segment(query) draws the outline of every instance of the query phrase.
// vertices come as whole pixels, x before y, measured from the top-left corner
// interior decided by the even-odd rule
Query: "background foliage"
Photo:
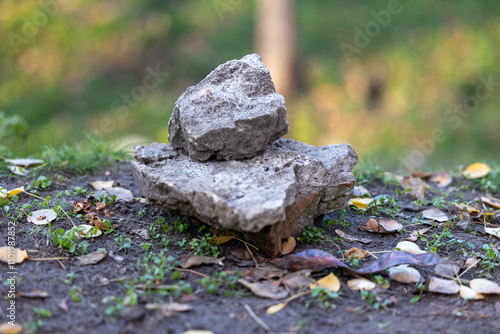
[[[195,84],[220,63],[254,52],[255,1],[213,0],[166,1],[162,0],[46,0],[41,2],[24,0],[2,0],[0,4],[0,135],[2,145],[9,145],[17,155],[36,153],[42,145],[82,139],[94,129],[107,140],[136,135],[163,142],[167,141],[167,123],[177,97],[189,86]],[[486,162],[498,160],[500,137],[499,87],[454,129],[444,117],[447,111],[474,94],[481,78],[491,76],[500,82],[499,48],[500,42],[500,2],[494,0],[476,1],[401,1],[402,12],[391,17],[391,22],[348,62],[340,47],[342,42],[354,45],[355,27],[363,28],[374,19],[372,12],[386,9],[390,1],[310,1],[296,1],[297,34],[295,92],[287,101],[291,130],[288,137],[316,145],[350,142],[362,157],[374,156],[383,166],[396,169],[402,159],[419,150],[419,144],[426,143],[435,129],[442,128],[446,136],[425,159],[426,165],[447,167],[482,160]],[[169,75],[124,117],[119,117],[113,105],[142,83],[149,69],[159,66]]]

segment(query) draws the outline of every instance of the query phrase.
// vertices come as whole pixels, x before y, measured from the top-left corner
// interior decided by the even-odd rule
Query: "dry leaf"
[[[42,290],[38,289],[34,289],[28,292],[19,292],[19,294],[17,295],[27,298],[45,298],[49,297],[49,294],[46,292]]]
[[[432,227],[427,227],[429,228],[424,228],[414,231],[411,232],[409,237],[406,240],[414,242],[418,240],[419,234],[421,235],[425,235],[425,233],[429,231]]]
[[[468,258],[465,263],[465,268],[476,268],[478,263],[478,259],[474,257],[470,258]]]
[[[28,254],[26,250],[22,250],[18,248],[15,248],[11,246],[2,246],[4,247],[0,247],[0,262],[8,263],[9,259],[14,260],[15,258],[15,263],[18,264],[22,263],[24,260],[28,258]]]
[[[94,229],[94,226],[86,224],[81,224],[81,225],[72,228],[76,231],[76,236],[83,238],[91,238],[100,236],[102,234],[102,230],[98,229],[100,228]]]
[[[338,229],[335,230],[335,231],[337,235],[349,241],[354,241],[366,244],[368,244],[372,242],[372,239],[366,238],[359,238],[349,235]]]
[[[6,166],[13,174],[21,176],[25,176],[29,174],[29,170],[26,168],[18,166]]]
[[[482,202],[487,204],[494,208],[500,209],[500,199],[495,198],[488,196],[484,196],[480,198]]]
[[[449,220],[448,216],[440,210],[437,208],[433,207],[433,208],[426,210],[422,211],[422,215],[424,218],[434,220],[440,222],[445,222]]]
[[[322,278],[316,282],[309,285],[310,289],[313,289],[317,287],[325,288],[330,291],[333,292],[338,292],[340,289],[340,282],[337,276],[336,276],[332,273],[330,273],[330,274]]]
[[[500,227],[498,228],[491,228],[485,227],[485,231],[486,233],[497,237],[498,238],[500,238]]]
[[[445,294],[455,294],[459,292],[460,291],[460,287],[455,281],[442,279],[441,278],[431,277],[428,284],[428,290],[432,292],[440,293]]]
[[[375,283],[364,278],[355,278],[357,279],[352,279],[348,281],[347,282],[348,287],[352,290],[357,290],[355,291],[362,290],[368,290],[366,291],[372,290],[376,287],[376,283]]]
[[[224,256],[223,258],[217,258],[205,256],[198,256],[194,255],[196,256],[191,256],[182,264],[182,268],[190,268],[195,266],[204,265],[210,265],[217,264],[222,265],[222,261],[224,260]]]
[[[401,283],[406,283],[411,284],[416,283],[421,281],[422,279],[421,275],[418,270],[407,265],[402,265],[394,267],[388,269],[389,275],[390,278]]]
[[[368,251],[356,248],[350,248],[345,254],[346,258],[350,260],[352,260],[356,255],[358,259],[361,260],[365,258],[370,254]]]
[[[352,198],[348,201],[348,205],[352,205],[364,211],[366,211],[368,207],[368,205],[374,200],[371,198]]]
[[[281,254],[285,255],[291,253],[294,249],[296,246],[296,241],[294,237],[292,236],[290,236],[282,243]]]
[[[483,294],[500,294],[500,289],[499,285],[495,282],[485,279],[474,279],[469,282],[469,286],[476,291]]]
[[[33,159],[29,158],[30,159],[4,159],[4,161],[12,165],[24,167],[30,167],[40,165],[44,163],[44,160],[37,159]]]
[[[302,270],[304,271],[300,271],[287,274],[283,276],[282,281],[285,286],[291,289],[292,288],[298,288],[309,287],[311,283],[314,283],[314,281],[310,276],[310,270]]]
[[[423,179],[406,176],[399,182],[401,186],[402,186],[406,193],[417,199],[421,199],[425,198],[425,189],[426,183],[422,180]]]
[[[224,236],[218,236],[213,238],[209,240],[209,243],[214,244],[223,244],[235,238],[235,236],[231,235],[228,235]]]
[[[407,252],[415,255],[422,254],[426,253],[426,252],[421,250],[418,245],[410,241],[401,241],[396,245],[395,249],[399,249],[399,250]]]
[[[17,324],[11,325],[8,323],[2,323],[0,326],[0,334],[19,334],[23,331],[23,327],[21,325]]]
[[[466,213],[472,217],[473,218],[477,218],[481,216],[482,211],[470,205],[463,203],[456,203],[455,206],[457,208],[461,211]]]
[[[457,263],[440,263],[442,264],[437,264],[434,269],[435,272],[441,275],[449,277],[456,277],[460,271],[462,267],[462,266]]]
[[[444,171],[439,171],[432,174],[429,179],[429,182],[434,183],[435,183],[437,188],[443,188],[449,186],[452,182],[452,178],[448,172]]]
[[[273,285],[268,281],[251,283],[243,279],[239,279],[238,282],[248,288],[251,292],[257,296],[264,298],[273,299],[282,299],[287,297],[288,293],[286,290],[278,286]]]
[[[67,299],[64,299],[60,300],[57,304],[58,307],[66,313],[70,312],[69,311],[69,308],[67,304]]]
[[[268,315],[272,315],[277,313],[281,311],[285,306],[286,308],[287,303],[285,302],[277,304],[271,306],[267,308],[266,312]]]
[[[358,228],[358,229],[376,233],[393,233],[398,231],[403,228],[402,224],[401,224],[393,219],[387,218],[381,218],[378,222],[375,218],[370,218],[364,225]]]
[[[353,192],[352,197],[357,198],[359,198],[367,196],[369,197],[370,195],[369,191],[364,187],[362,186],[355,186],[353,190]]]
[[[132,202],[134,199],[132,192],[130,190],[120,187],[104,187],[103,190],[111,194],[115,195],[117,200],[120,200],[126,202]]]
[[[108,254],[106,250],[105,250],[100,249],[92,253],[80,256],[77,257],[80,266],[92,265],[98,263],[104,259]]]
[[[45,225],[57,218],[57,214],[54,210],[50,209],[42,209],[44,210],[39,210],[32,212],[31,216],[27,216],[27,220],[32,223],[36,225]]]
[[[488,175],[491,170],[491,169],[488,165],[481,163],[474,163],[469,166],[465,169],[463,173],[466,177],[470,179],[474,179],[481,178],[487,175]]]
[[[460,295],[463,299],[468,300],[477,300],[484,299],[484,295],[480,293],[473,289],[463,285],[461,285],[460,288]]]
[[[90,183],[95,190],[100,191],[98,190],[103,190],[104,188],[108,188],[113,186],[114,182],[115,181],[95,181]]]
[[[248,260],[252,259],[252,256],[250,252],[245,248],[239,248],[237,249],[231,250],[230,253],[240,260]]]

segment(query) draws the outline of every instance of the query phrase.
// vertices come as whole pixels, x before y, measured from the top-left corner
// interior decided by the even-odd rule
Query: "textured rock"
[[[182,149],[192,158],[199,161],[205,161],[213,157],[219,160],[229,160],[253,157],[269,144],[283,136],[288,132],[289,127],[286,117],[286,108],[284,98],[276,92],[269,72],[257,54],[250,54],[239,60],[231,60],[219,66],[204,79],[195,86],[190,87],[181,95],[176,104],[168,125],[169,141],[173,148]]]
[[[351,171],[357,160],[357,156],[351,146],[346,144],[315,147],[291,140],[282,138],[267,147],[263,154],[245,160],[223,161],[212,160],[205,162],[194,161],[184,154],[180,154],[169,145],[155,143],[146,147],[136,146],[135,156],[138,161],[132,161],[134,176],[141,194],[168,211],[196,217],[202,221],[217,228],[234,230],[242,232],[260,248],[270,256],[276,256],[279,252],[281,240],[298,233],[304,226],[312,225],[315,217],[344,207],[353,190],[355,180]]]

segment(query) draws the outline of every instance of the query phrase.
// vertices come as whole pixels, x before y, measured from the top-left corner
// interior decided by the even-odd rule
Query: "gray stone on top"
[[[270,73],[258,54],[250,54],[239,60],[232,60],[220,65],[204,79],[196,85],[188,88],[178,99],[168,125],[169,141],[174,149],[183,149],[193,160],[204,161],[214,158],[218,160],[232,160],[252,157],[265,149],[267,145],[277,140],[288,132],[289,126],[286,116],[286,107],[284,98],[276,92]]]
[[[134,177],[142,196],[150,199],[165,210],[195,217],[208,224],[220,229],[236,230],[242,232],[260,248],[270,256],[276,256],[283,239],[296,234],[305,226],[312,225],[315,217],[344,207],[352,193],[355,181],[352,170],[358,159],[352,147],[346,144],[317,147],[282,138],[267,146],[262,154],[249,159],[226,161],[211,160],[206,162],[195,161],[182,154],[177,154],[170,145],[156,143],[146,147],[136,147],[135,156],[137,160],[132,162]]]

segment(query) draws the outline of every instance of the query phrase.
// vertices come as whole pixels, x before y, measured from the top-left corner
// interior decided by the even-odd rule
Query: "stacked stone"
[[[167,211],[195,217],[212,226],[221,229],[240,231],[269,256],[278,256],[282,240],[299,233],[303,227],[313,224],[315,217],[344,207],[353,190],[355,180],[351,170],[357,162],[357,155],[351,146],[346,144],[317,147],[283,138],[289,129],[284,98],[276,92],[270,73],[257,54],[250,54],[239,60],[231,60],[219,66],[197,85],[189,88],[178,99],[168,125],[170,144],[154,143],[146,147],[138,146],[135,151],[136,161],[132,162],[135,179],[142,196],[148,198]]]

